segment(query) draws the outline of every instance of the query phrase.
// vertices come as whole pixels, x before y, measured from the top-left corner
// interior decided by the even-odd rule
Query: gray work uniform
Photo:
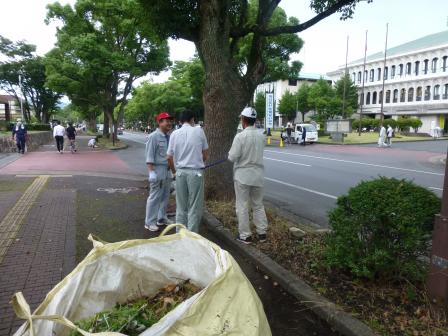
[[[169,140],[169,136],[165,134],[158,129],[157,129],[149,135],[146,145],[146,164],[150,163],[154,165],[154,170],[157,176],[157,182],[150,182],[150,192],[147,200],[145,226],[156,225],[157,221],[166,219],[166,211],[169,199],[172,175],[169,169],[167,158],[167,151]]]
[[[167,154],[172,157],[176,168],[176,222],[187,226],[190,231],[198,232],[203,213],[204,193],[204,172],[203,151],[208,149],[207,141],[203,130],[199,127],[193,127],[188,124],[183,124],[181,128],[172,133]]]
[[[238,221],[240,238],[245,239],[251,236],[251,231],[249,217],[249,208],[252,208],[254,225],[258,234],[266,234],[268,224],[263,201],[264,173],[263,155],[264,151],[265,137],[254,127],[246,127],[243,131],[235,136],[232,146],[229,152],[229,160],[234,163],[234,183],[236,199],[236,210]]]

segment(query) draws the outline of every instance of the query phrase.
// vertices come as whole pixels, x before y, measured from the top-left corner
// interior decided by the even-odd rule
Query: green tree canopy
[[[336,96],[335,91],[331,84],[327,81],[321,78],[311,86],[309,90],[308,101],[309,106],[315,111],[316,115],[316,121],[322,122],[328,119],[334,118],[340,111],[341,102]]]
[[[340,115],[344,118],[349,118],[357,110],[358,106],[358,91],[356,86],[351,79],[349,74],[345,74],[344,76],[339,79],[336,83],[335,88],[336,97],[343,103],[340,110]],[[344,89],[345,91],[345,105],[344,102]]]
[[[289,120],[293,120],[295,118],[297,109],[297,98],[296,94],[291,93],[289,90],[286,90],[279,102],[279,104],[278,109],[280,114],[284,116]]]
[[[309,98],[310,88],[309,84],[305,82],[300,87],[297,93],[296,94],[298,104],[297,105],[299,111],[301,112],[302,116],[302,120],[304,123],[305,119],[305,114],[309,112],[312,108],[309,102]]]
[[[119,115],[117,119],[121,119],[128,96],[132,89],[133,82],[138,78],[150,73],[157,73],[169,66],[167,42],[160,39],[154,34],[151,25],[146,24],[147,19],[143,14],[136,0],[78,0],[72,8],[69,4],[64,6],[57,2],[48,6],[47,23],[54,20],[63,24],[58,28],[56,49],[48,55],[53,58],[48,67],[50,85],[63,91],[70,97],[78,94],[77,89],[81,88],[83,92],[90,91],[97,97],[88,96],[88,100],[94,103],[104,111],[106,125],[108,118],[117,127],[118,121],[114,114],[118,107]],[[108,133],[109,128],[105,126],[104,131]]]
[[[28,123],[31,119],[31,110],[39,122],[46,123],[49,121],[50,117],[57,109],[57,105],[61,95],[49,88],[46,84],[45,63],[44,58],[35,55],[35,46],[22,41],[14,42],[4,37],[0,36],[0,52],[6,60],[0,63],[0,88],[12,95],[19,101],[23,96],[24,100],[23,106],[25,118]]]
[[[260,121],[261,120],[265,118],[266,108],[266,97],[264,93],[260,92],[256,94],[255,100],[254,107],[257,112],[257,117]]]

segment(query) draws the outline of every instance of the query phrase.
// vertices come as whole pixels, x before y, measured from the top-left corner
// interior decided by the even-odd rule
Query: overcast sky
[[[426,35],[442,31],[447,29],[448,0],[427,0],[423,1],[407,0],[375,0],[369,4],[365,1],[359,3],[353,19],[341,22],[337,14],[318,23],[311,28],[299,34],[305,43],[301,52],[297,55],[293,55],[292,59],[298,59],[304,63],[303,72],[309,72],[322,74],[336,69],[345,63],[345,53],[347,34],[350,38],[349,49],[349,61],[363,57],[365,32],[368,29],[368,54],[384,50],[385,23],[389,22],[389,46],[392,47]],[[54,2],[47,0],[20,0],[10,1],[2,0],[2,17],[0,21],[0,34],[12,40],[24,39],[37,46],[38,53],[43,54],[52,48],[55,41],[55,25],[46,26],[44,20],[46,13],[46,4]],[[283,0],[280,4],[290,16],[296,16],[302,23],[315,14],[309,9],[309,0]],[[185,41],[171,41],[171,60],[186,60],[193,56],[195,49],[193,44]],[[154,80],[163,81],[169,76],[165,74]],[[62,0],[59,2],[73,4],[75,0]]]

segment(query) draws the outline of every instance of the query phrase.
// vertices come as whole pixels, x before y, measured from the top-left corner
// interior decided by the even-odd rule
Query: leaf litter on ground
[[[117,332],[131,336],[138,335],[156,323],[180,304],[198,293],[201,289],[188,280],[177,284],[170,284],[159,290],[155,296],[151,297],[142,297],[131,300],[125,303],[117,303],[114,308],[100,312],[91,317],[82,320],[74,323],[80,328],[91,333],[102,332]],[[73,330],[69,336],[83,336],[78,332]]]

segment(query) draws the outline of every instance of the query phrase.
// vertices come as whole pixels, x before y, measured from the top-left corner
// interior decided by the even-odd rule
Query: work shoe
[[[253,241],[251,236],[250,236],[246,238],[241,238],[239,235],[237,238],[237,242],[238,241],[247,245],[251,244]]]
[[[145,225],[145,229],[146,229],[153,232],[159,231],[159,227],[156,225],[148,225],[150,226]]]
[[[266,242],[267,238],[267,235],[265,234],[258,234],[258,241],[262,243]]]

